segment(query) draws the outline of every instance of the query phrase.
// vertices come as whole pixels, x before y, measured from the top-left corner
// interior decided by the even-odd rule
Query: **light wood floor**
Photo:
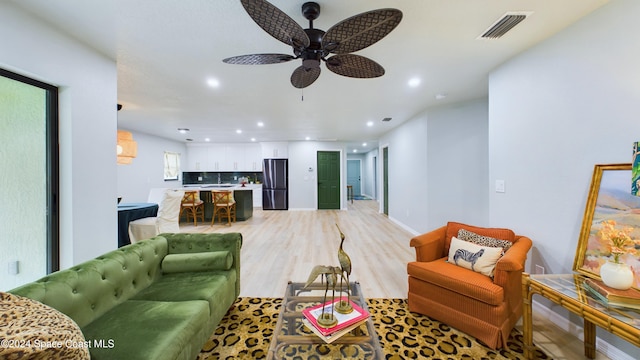
[[[415,252],[409,245],[412,234],[403,229],[378,212],[378,203],[371,200],[358,200],[348,204],[348,210],[288,211],[263,211],[254,207],[253,217],[246,221],[234,223],[230,226],[216,224],[212,226],[208,224],[196,226],[181,223],[181,232],[240,232],[243,236],[241,267],[241,297],[282,297],[288,281],[305,282],[314,265],[338,265],[337,252],[340,240],[337,224],[345,235],[344,249],[350,256],[353,266],[351,280],[360,282],[364,296],[368,298],[406,298],[408,289],[406,267],[408,262],[415,260]],[[584,359],[582,343],[576,336],[562,330],[545,318],[534,315],[534,341],[555,359]],[[599,352],[597,359],[608,359]]]

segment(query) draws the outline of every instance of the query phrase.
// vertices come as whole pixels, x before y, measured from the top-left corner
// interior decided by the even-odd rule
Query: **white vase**
[[[617,263],[610,261],[608,261],[600,267],[600,276],[604,284],[612,288],[623,290],[628,289],[633,285],[634,277],[633,273],[628,265],[624,263]]]

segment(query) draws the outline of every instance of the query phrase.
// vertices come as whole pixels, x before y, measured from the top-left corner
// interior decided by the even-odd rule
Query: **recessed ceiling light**
[[[359,151],[357,149],[353,149],[353,152],[356,153]]]
[[[373,121],[369,121],[365,124],[369,127],[371,127],[375,124],[374,123]]]
[[[440,93],[435,95],[435,99],[440,100],[444,99],[448,96],[447,95],[446,93]]]
[[[417,78],[413,78],[408,81],[408,85],[411,87],[416,87],[420,85],[421,81],[421,79]]]
[[[211,87],[215,88],[219,87],[220,84],[218,80],[214,78],[211,78],[207,80],[207,84]]]
[[[204,139],[206,142],[210,142],[210,138],[206,138]]]
[[[257,125],[259,127],[263,127],[264,125],[264,123],[262,122],[258,122]]]
[[[308,135],[306,138],[305,136],[305,140],[308,140],[306,141],[310,140],[310,138]]]
[[[253,142],[257,141],[256,140],[256,138],[251,138],[250,140]]]
[[[190,131],[188,128],[178,128],[178,131],[183,134],[184,134]]]
[[[366,147],[367,145],[367,143],[365,142],[361,144],[363,145],[361,146]]]
[[[237,129],[236,132],[237,134],[241,134],[242,132],[242,130],[241,129]]]

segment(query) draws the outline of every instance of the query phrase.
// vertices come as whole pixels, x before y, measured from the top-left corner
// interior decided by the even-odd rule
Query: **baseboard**
[[[403,223],[394,218],[390,216],[389,215],[388,219],[405,230],[409,232],[415,236],[422,234],[409,227]]]
[[[584,331],[583,327],[573,323],[566,318],[558,314],[542,304],[542,303],[533,300],[532,305],[533,311],[537,314],[544,316],[561,329],[573,335],[574,333],[582,342],[584,339]],[[596,337],[596,346],[597,352],[599,352],[611,359],[622,360],[635,360],[635,358],[624,352],[598,337]]]

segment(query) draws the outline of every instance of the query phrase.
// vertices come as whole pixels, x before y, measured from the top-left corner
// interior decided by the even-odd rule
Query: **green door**
[[[335,151],[320,151],[317,153],[318,185],[318,209],[340,209],[340,153]]]

